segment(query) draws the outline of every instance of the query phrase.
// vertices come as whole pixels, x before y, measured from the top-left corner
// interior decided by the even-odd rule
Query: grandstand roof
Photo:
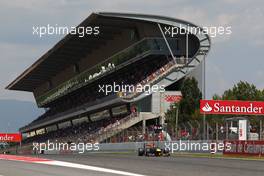
[[[100,26],[100,35],[96,36],[92,35],[88,37],[79,37],[75,35],[68,34],[51,49],[37,60],[34,64],[27,69],[11,83],[5,89],[14,90],[29,91],[31,92],[39,86],[48,81],[53,77],[70,65],[72,65],[76,63],[82,58],[89,53],[101,46],[105,44],[107,40],[113,39],[113,36],[122,32],[122,30],[133,29],[135,28],[135,21],[139,21],[143,22],[167,24],[168,25],[183,24],[198,27],[191,23],[187,22],[183,20],[160,16],[152,15],[117,13],[100,12],[98,13],[93,13],[78,26]],[[206,40],[210,41],[210,40],[208,35],[204,35],[202,40],[206,39]]]

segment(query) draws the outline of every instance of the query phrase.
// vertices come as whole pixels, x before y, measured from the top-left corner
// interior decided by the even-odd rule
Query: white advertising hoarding
[[[247,120],[239,120],[239,140],[247,140]]]

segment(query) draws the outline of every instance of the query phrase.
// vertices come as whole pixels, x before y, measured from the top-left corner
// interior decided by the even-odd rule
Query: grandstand
[[[12,82],[8,85],[6,89],[33,92],[38,108],[45,108],[46,112],[27,125],[20,128],[20,132],[24,134],[24,143],[35,141],[45,141],[49,139],[57,139],[65,141],[95,141],[99,142],[110,141],[111,137],[115,137],[115,141],[125,141],[134,140],[132,133],[141,141],[150,125],[164,124],[164,111],[160,105],[160,95],[152,91],[147,93],[135,91],[121,92],[112,92],[108,94],[99,91],[99,85],[110,85],[114,83],[118,85],[155,85],[164,86],[166,91],[175,91],[183,78],[191,74],[200,64],[210,50],[210,37],[202,32],[202,28],[183,20],[153,15],[98,12],[100,13],[93,13],[78,26],[98,26],[100,33],[96,35],[86,35],[82,37],[72,34],[67,35]],[[184,34],[168,35],[164,30],[170,26],[176,27],[185,26],[198,27],[201,32],[190,33],[186,30]],[[126,139],[117,137],[122,133],[128,134]]]

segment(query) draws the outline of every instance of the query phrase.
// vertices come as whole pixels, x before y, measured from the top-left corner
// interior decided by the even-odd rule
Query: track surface
[[[83,164],[91,166],[95,166],[117,170],[129,172],[146,175],[161,176],[209,176],[248,176],[252,175],[257,176],[264,176],[264,161],[249,161],[225,159],[217,159],[181,157],[163,157],[159,158],[149,157],[140,157],[132,155],[116,154],[90,154],[88,155],[58,155],[40,156],[50,159],[75,163]],[[104,175],[115,176],[115,174],[86,170],[63,167],[21,162],[13,161],[0,160],[0,176],[77,176],[83,176]]]

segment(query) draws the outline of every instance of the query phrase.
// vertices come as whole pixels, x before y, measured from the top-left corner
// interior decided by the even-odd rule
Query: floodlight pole
[[[177,108],[176,111],[176,121],[175,119],[176,126],[175,124],[176,128],[176,138],[178,141],[178,122],[179,116],[178,118],[179,114],[179,104],[177,104],[176,107]]]
[[[188,32],[186,29],[186,56],[185,65],[188,61],[187,60],[189,56],[188,51],[189,53],[188,45],[189,41],[188,40]]]
[[[176,133],[175,136],[177,141],[178,139],[178,126],[179,112],[179,104],[178,103],[174,103],[173,106],[172,106],[175,111],[175,129],[174,129]]]
[[[205,61],[205,53],[203,53],[203,58],[204,56],[203,61],[203,97],[204,101],[206,98],[206,94],[205,96],[206,92],[206,83],[205,78],[206,80],[205,71],[205,64],[206,66]],[[206,137],[206,116],[204,112],[203,115],[203,140],[204,140],[208,139]]]

